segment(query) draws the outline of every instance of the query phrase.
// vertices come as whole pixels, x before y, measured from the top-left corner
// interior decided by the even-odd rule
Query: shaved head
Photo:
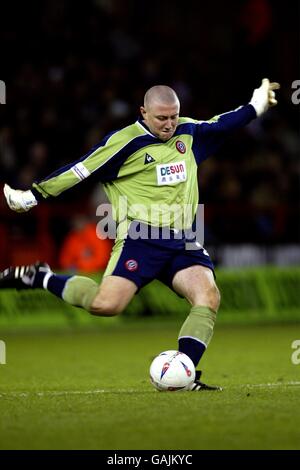
[[[143,118],[143,122],[147,125],[151,133],[163,141],[169,140],[175,133],[179,118],[180,103],[176,93],[172,88],[164,85],[158,85],[150,88],[146,93],[144,99],[144,106],[139,107]]]
[[[159,85],[149,88],[144,97],[144,108],[152,107],[154,104],[170,106],[175,105],[179,105],[179,100],[177,95],[175,91],[171,88],[167,86],[163,85]]]

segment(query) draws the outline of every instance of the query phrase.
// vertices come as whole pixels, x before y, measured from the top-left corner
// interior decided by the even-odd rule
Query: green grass
[[[203,380],[224,386],[224,392],[174,393],[158,393],[152,387],[148,379],[148,368],[153,356],[163,350],[176,348],[176,336],[180,325],[164,321],[160,323],[150,320],[111,326],[108,321],[99,323],[99,330],[82,331],[0,334],[0,338],[7,343],[7,365],[0,365],[0,449],[165,449],[300,449],[300,366],[291,364],[291,341],[300,338],[299,325],[230,327],[217,326],[214,338],[201,364],[204,371]]]

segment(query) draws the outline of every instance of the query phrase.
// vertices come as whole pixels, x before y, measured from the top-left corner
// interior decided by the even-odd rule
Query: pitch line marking
[[[256,384],[246,384],[245,386],[250,388],[267,387],[271,387],[290,386],[300,386],[300,382],[298,381],[290,381],[288,382],[278,382],[274,383]]]
[[[94,389],[96,390],[91,390],[83,391],[79,390],[53,391],[46,391],[36,392],[38,391],[20,392],[15,391],[7,392],[0,392],[0,398],[5,397],[24,397],[35,396],[40,397],[47,396],[82,395],[93,395],[107,393],[136,393],[141,392],[140,390],[118,389],[114,390]]]
[[[12,391],[8,392],[0,392],[0,398],[10,397],[14,397],[25,398],[31,396],[43,397],[44,396],[84,395],[95,395],[107,393],[146,393],[149,391],[145,391],[130,389],[120,389],[112,390],[98,389],[93,390],[77,390],[55,391],[43,391],[37,392],[33,391],[25,392]],[[300,386],[300,381],[290,381],[284,383],[280,382],[276,383],[254,384],[244,384],[232,386],[225,387],[225,391],[227,389],[241,387],[254,388],[273,387],[296,386]]]

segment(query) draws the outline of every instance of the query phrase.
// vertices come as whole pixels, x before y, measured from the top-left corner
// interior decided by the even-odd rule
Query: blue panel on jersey
[[[143,135],[137,137],[129,143],[124,147],[97,170],[92,174],[99,175],[99,180],[103,183],[111,181],[117,178],[120,169],[124,163],[132,154],[141,149],[150,145],[157,144],[161,144],[160,140],[149,135]]]
[[[256,117],[256,112],[252,105],[249,104],[236,110],[222,114],[216,122],[204,122],[197,124],[197,133],[195,131],[192,149],[197,163],[198,165],[204,160],[217,151],[223,143],[225,139],[230,133],[243,127]]]

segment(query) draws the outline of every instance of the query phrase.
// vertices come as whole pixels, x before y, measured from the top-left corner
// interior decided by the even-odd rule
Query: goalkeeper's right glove
[[[33,207],[37,205],[38,203],[33,193],[29,190],[25,191],[12,189],[9,185],[5,184],[3,189],[6,200],[9,207],[13,210],[20,213],[29,211]]]
[[[271,107],[277,105],[277,101],[275,95],[275,90],[280,89],[280,84],[276,82],[269,83],[271,82],[266,78],[262,80],[262,84],[259,88],[255,89],[252,97],[250,103],[255,109],[257,116],[259,117]]]

